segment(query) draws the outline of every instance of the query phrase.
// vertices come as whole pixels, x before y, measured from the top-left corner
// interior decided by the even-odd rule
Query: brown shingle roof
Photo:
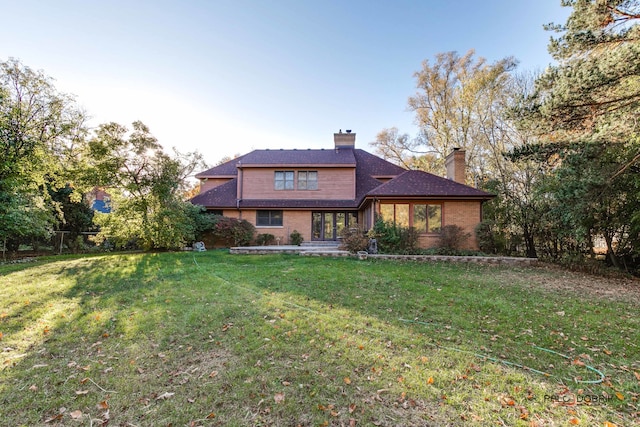
[[[195,178],[203,178],[221,176],[237,176],[237,169],[238,165],[255,167],[260,166],[294,166],[298,167],[311,166],[339,166],[352,167],[356,165],[356,160],[354,155],[354,151],[363,151],[350,149],[330,150],[320,149],[310,150],[297,150],[255,150],[245,155],[236,158],[197,174]]]
[[[366,195],[370,197],[413,197],[436,198],[455,198],[490,199],[495,197],[488,193],[460,183],[425,172],[416,170],[408,170],[393,179],[379,186]]]
[[[191,203],[213,208],[236,208],[237,188],[237,178],[234,178],[229,181],[196,196],[191,199]]]
[[[309,165],[321,166],[324,165],[331,166],[340,165],[354,167],[356,163],[352,149],[336,149],[326,150],[324,149],[309,150],[255,150],[241,158],[241,164],[250,166],[273,165],[286,165],[290,166]]]
[[[236,158],[199,173],[194,176],[199,179],[202,178],[221,176],[237,176],[237,162],[242,160],[246,156],[241,156]]]
[[[273,165],[302,166],[330,166],[343,165],[347,167],[356,167],[356,196],[354,200],[319,200],[245,199],[237,202],[237,178],[192,198],[190,202],[212,208],[228,208],[281,209],[357,209],[366,197],[397,197],[491,199],[493,195],[465,185],[421,171],[408,171],[381,158],[360,149],[341,149],[339,150],[257,150],[195,175],[199,178],[228,177],[237,176],[237,164],[256,167]],[[384,184],[375,177],[394,178]]]

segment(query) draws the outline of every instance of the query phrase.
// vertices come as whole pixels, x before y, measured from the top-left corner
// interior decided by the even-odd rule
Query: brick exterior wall
[[[300,233],[305,241],[311,241],[311,211],[284,211],[283,213],[283,226],[279,227],[256,227],[256,233],[263,234],[269,233],[280,239],[280,244],[289,244],[289,236],[295,229]],[[256,224],[256,210],[242,210],[242,219],[246,220],[255,226]],[[224,215],[227,216],[234,211],[224,211]],[[238,218],[237,211],[235,217]]]
[[[315,200],[347,200],[355,198],[355,168],[351,167],[335,168],[324,168],[310,167],[306,168],[283,167],[279,168],[246,168],[242,174],[242,199],[277,199],[281,200],[292,199]],[[318,190],[297,190],[298,171],[318,171]],[[282,171],[287,170],[294,171],[294,190],[275,190],[275,170]]]
[[[463,228],[464,232],[469,234],[466,244],[462,249],[478,250],[478,245],[475,234],[475,228],[481,220],[481,201],[445,201],[443,208],[443,226],[450,225],[457,225]]]
[[[477,250],[478,246],[475,234],[475,228],[481,220],[481,201],[443,201],[443,226],[450,225],[457,225],[463,228],[464,232],[470,234],[462,249]],[[261,234],[268,233],[280,239],[280,244],[289,244],[289,236],[295,229],[302,235],[305,241],[311,241],[311,211],[285,211],[283,213],[283,227],[256,227],[256,232]],[[236,210],[224,210],[223,215],[229,217],[237,218],[246,220],[256,226],[256,210],[243,210],[241,214]],[[439,234],[422,234],[419,239],[419,247],[426,248],[438,247],[439,242]],[[363,216],[359,215],[360,224],[363,224]]]
[[[229,178],[209,178],[205,180],[200,180],[200,187],[199,192],[200,194],[227,182],[231,179]]]
[[[408,201],[406,200],[399,199],[395,200],[388,200],[385,202],[398,204],[409,203],[432,204],[442,204],[442,226],[453,225],[459,226],[469,235],[461,249],[477,250],[478,246],[475,234],[475,228],[481,220],[482,206],[479,200],[460,201],[452,200],[425,200],[421,201],[415,200]],[[419,246],[425,249],[439,246],[440,233],[428,233],[420,235],[419,240]],[[376,209],[379,211],[379,204]]]

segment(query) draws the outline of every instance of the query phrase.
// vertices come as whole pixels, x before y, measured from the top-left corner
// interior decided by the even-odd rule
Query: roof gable
[[[247,155],[243,155],[216,166],[205,171],[199,173],[195,175],[196,179],[223,176],[237,176],[237,163],[243,159]]]
[[[197,205],[231,208],[236,206],[237,190],[237,178],[230,179],[230,181],[213,188],[190,199],[191,203]]]

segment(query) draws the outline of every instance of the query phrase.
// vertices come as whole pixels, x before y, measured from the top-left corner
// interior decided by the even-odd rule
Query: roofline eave
[[[237,174],[231,175],[210,175],[198,174],[194,176],[197,179],[214,179],[212,178],[221,179],[232,179],[237,177]]]
[[[409,196],[405,195],[366,195],[365,200],[370,200],[374,199],[383,200],[459,200],[491,200],[497,196],[492,194],[488,194],[486,195],[471,196],[467,195],[463,196],[446,195],[448,196],[440,195],[413,195]]]

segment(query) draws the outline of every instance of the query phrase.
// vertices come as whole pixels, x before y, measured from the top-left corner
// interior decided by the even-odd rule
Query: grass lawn
[[[553,268],[527,268],[323,258],[288,255],[229,255],[225,250],[200,253],[114,254],[99,256],[45,258],[32,263],[0,265],[0,424],[10,426],[56,425],[113,426],[369,426],[424,425],[621,426],[640,425],[640,287],[637,282],[590,277]]]

